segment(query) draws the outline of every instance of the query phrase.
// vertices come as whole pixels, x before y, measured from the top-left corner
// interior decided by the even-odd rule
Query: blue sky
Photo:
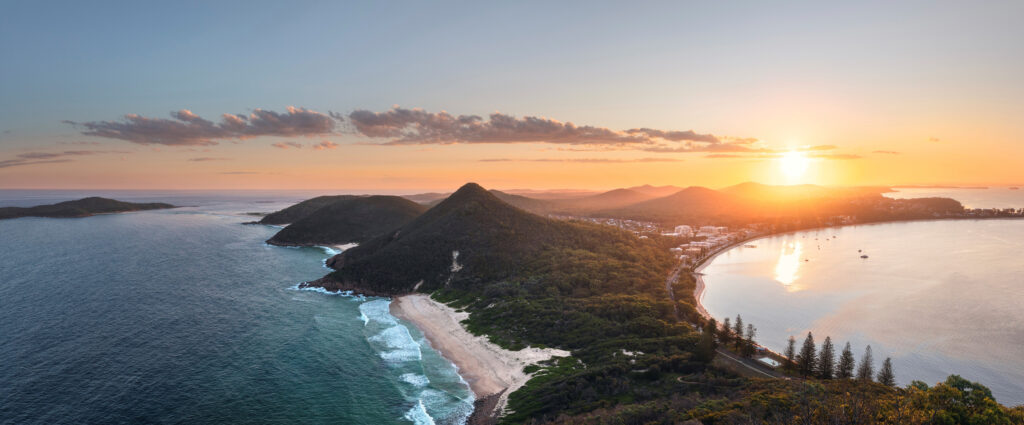
[[[58,141],[88,139],[62,120],[81,122],[116,120],[127,113],[167,119],[170,112],[186,108],[211,120],[223,113],[244,114],[258,108],[280,111],[292,105],[322,112],[385,111],[393,105],[482,116],[497,111],[518,116],[536,116],[618,129],[649,127],[758,138],[772,146],[830,144],[857,154],[878,150],[913,151],[910,144],[931,138],[960,140],[977,133],[986,149],[996,149],[1020,138],[1024,90],[1024,2],[732,2],[615,2],[372,2],[37,2],[4,2],[0,16],[0,156],[49,147]],[[1006,173],[966,180],[1006,180]]]

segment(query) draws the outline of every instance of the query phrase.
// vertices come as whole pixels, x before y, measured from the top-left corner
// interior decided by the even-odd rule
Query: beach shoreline
[[[505,350],[489,341],[486,336],[476,336],[467,331],[461,322],[469,317],[469,313],[458,311],[432,299],[426,294],[408,294],[393,297],[390,305],[391,315],[412,323],[423,333],[430,345],[458,368],[458,373],[467,383],[477,399],[474,411],[468,423],[488,423],[501,416],[505,410],[509,395],[524,385],[532,377],[523,371],[525,367],[555,357],[565,357],[570,355],[568,351],[553,349],[543,349],[528,347],[518,351]]]

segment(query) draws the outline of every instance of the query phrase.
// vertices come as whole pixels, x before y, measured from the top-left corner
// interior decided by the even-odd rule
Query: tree
[[[887,386],[893,387],[895,384],[894,374],[892,366],[891,359],[887,357],[884,361],[881,369],[878,374],[877,379],[878,382]]]
[[[792,370],[795,364],[795,336],[789,336],[787,347],[784,353],[787,361],[785,365],[784,364],[784,369],[788,370]]]
[[[728,317],[724,319],[719,336],[719,341],[724,345],[728,346],[732,341],[732,331],[730,319]]]
[[[834,368],[835,358],[833,345],[829,336],[826,336],[819,354],[817,364],[819,378],[824,379],[832,379],[834,375]]]
[[[737,315],[733,330],[734,334],[735,349],[738,351],[742,344],[744,338],[744,334],[743,321],[740,315]]]
[[[697,356],[701,361],[710,362],[715,356],[716,345],[715,336],[717,328],[717,322],[712,318],[706,322],[699,339],[696,352]]]
[[[815,354],[816,349],[812,333],[808,332],[807,336],[799,353],[797,356],[797,371],[803,376],[810,376],[814,374],[816,361]]]
[[[855,365],[855,362],[849,341],[847,342],[842,352],[838,365],[836,377],[842,379],[848,379],[852,378]]]
[[[867,381],[871,381],[874,373],[873,368],[873,360],[871,346],[868,345],[863,356],[858,369],[856,377],[858,380]]]
[[[755,344],[754,339],[756,332],[756,328],[752,324],[748,324],[747,328],[746,339],[745,343],[743,345],[743,354],[749,357],[754,355],[755,349]]]

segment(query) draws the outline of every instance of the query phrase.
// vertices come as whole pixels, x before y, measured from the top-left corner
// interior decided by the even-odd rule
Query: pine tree
[[[818,357],[818,376],[822,379],[832,379],[834,375],[834,368],[835,358],[833,345],[829,336],[827,336],[824,341]]]
[[[745,343],[743,345],[743,354],[748,357],[752,356],[755,352],[755,345],[754,338],[756,334],[756,328],[752,324],[748,324],[747,328],[746,339]]]
[[[840,357],[837,370],[837,378],[844,379],[848,379],[852,378],[855,365],[855,361],[849,341],[848,343],[847,341]]]
[[[701,361],[709,362],[714,358],[716,347],[715,335],[717,326],[717,322],[712,317],[705,325],[700,336],[697,347],[697,356]]]
[[[816,361],[815,354],[816,349],[812,333],[809,332],[797,357],[797,371],[803,376],[811,376],[815,371],[815,365]]]
[[[733,330],[735,331],[733,336],[735,344],[735,348],[738,352],[739,350],[744,338],[744,334],[743,321],[740,315],[737,315]]]
[[[882,367],[877,376],[877,381],[882,384],[892,387],[896,386],[895,385],[895,381],[894,374],[892,367],[891,359],[887,357],[884,361]]]
[[[871,381],[874,373],[873,370],[873,359],[870,344],[866,348],[865,353],[860,362],[860,365],[857,372],[856,379],[864,381]]]
[[[790,336],[788,340],[788,344],[784,354],[787,360],[785,366],[784,364],[784,369],[788,370],[792,370],[795,364],[795,336]]]
[[[728,346],[732,341],[732,329],[730,319],[728,317],[724,319],[719,336],[719,341],[724,345]]]

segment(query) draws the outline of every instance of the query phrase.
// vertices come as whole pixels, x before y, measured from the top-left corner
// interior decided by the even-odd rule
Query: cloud
[[[509,158],[492,158],[488,159],[481,159],[480,162],[563,162],[586,163],[641,163],[664,162],[682,162],[682,159],[664,158],[645,158],[623,159],[599,158],[538,158],[534,159],[526,158],[521,159]]]
[[[296,142],[281,142],[277,143],[274,143],[270,145],[277,148],[285,149],[294,148],[298,149],[303,147],[304,146],[300,143]]]
[[[930,142],[939,142],[942,140],[936,137],[929,137],[928,140]]]
[[[858,159],[863,158],[859,155],[851,154],[813,154],[808,156],[810,158],[826,159],[837,160],[847,160]]]
[[[229,171],[225,172],[221,172],[217,174],[230,175],[246,175],[261,174],[261,172],[253,171]]]
[[[189,158],[188,161],[193,162],[199,162],[218,161],[231,160],[231,158],[219,157],[197,157],[195,158]]]
[[[334,149],[338,147],[340,145],[339,144],[329,141],[325,140],[323,141],[322,141],[318,144],[313,145],[313,149],[318,150]]]
[[[873,153],[877,154],[881,154],[898,155],[902,153],[897,151],[881,150],[875,150],[877,151],[873,151]]]
[[[346,116],[332,113],[333,118],[347,120],[358,134],[372,138],[385,138],[390,140],[378,144],[389,145],[545,143],[554,144],[585,146],[598,150],[629,149],[656,152],[754,151],[748,146],[758,140],[750,138],[722,138],[689,130],[682,131],[645,128],[635,128],[623,131],[594,126],[581,126],[548,118],[528,116],[520,117],[494,112],[486,118],[474,115],[454,115],[444,112],[433,113],[418,109],[395,108],[384,112],[374,112],[366,110],[357,110]]]
[[[83,129],[82,134],[92,136],[123,140],[144,145],[154,144],[169,145],[214,145],[219,143],[215,140],[235,140],[261,136],[274,136],[287,137],[320,135],[332,133],[336,125],[336,121],[327,115],[307,109],[288,106],[287,112],[281,113],[260,109],[256,109],[248,115],[223,114],[219,123],[207,120],[186,109],[170,113],[172,119],[150,118],[128,113],[121,121],[97,121],[80,123],[69,121],[64,122]]]
[[[16,155],[13,159],[0,160],[0,168],[5,168],[23,165],[72,162],[72,159],[66,157],[69,157],[113,153],[122,153],[120,154],[132,153],[129,151],[109,151],[87,150],[68,150],[57,152],[29,152]]]
[[[748,158],[748,156],[733,154],[710,154],[705,156],[705,158]]]

